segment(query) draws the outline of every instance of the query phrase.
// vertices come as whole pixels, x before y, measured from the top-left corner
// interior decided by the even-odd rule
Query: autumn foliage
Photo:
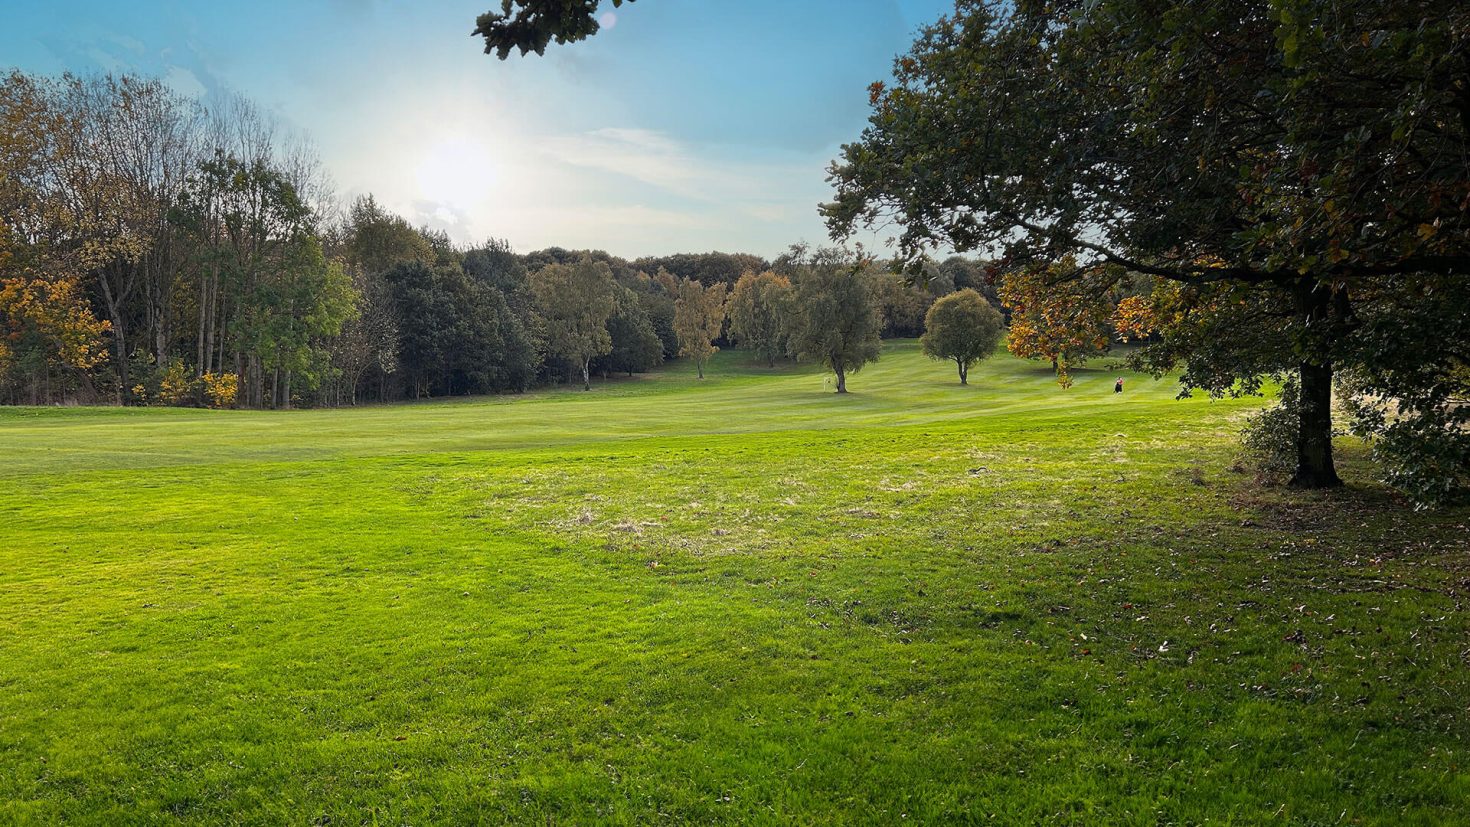
[[[1105,353],[1110,345],[1112,305],[1094,291],[1088,282],[1101,276],[1078,267],[1072,258],[1049,266],[1021,269],[1005,275],[998,286],[999,299],[1011,310],[1010,328],[1007,344],[1010,353],[1023,358],[1041,358],[1050,361],[1063,388],[1071,386],[1070,368],[1080,365],[1089,357]]]
[[[732,290],[727,304],[731,336],[740,345],[754,351],[771,366],[787,351],[787,318],[790,314],[794,288],[786,277],[768,271],[757,274],[749,272],[742,275]]]
[[[719,283],[706,287],[689,278],[678,282],[675,303],[674,328],[679,341],[680,355],[688,357],[695,363],[699,378],[703,379],[703,368],[708,358],[720,349],[712,343],[721,335],[726,316],[726,302],[727,284]]]
[[[99,320],[93,312],[76,277],[66,276],[48,280],[31,274],[15,274],[0,281],[0,372],[23,361],[46,372],[72,371],[80,373],[96,368],[107,360],[106,334],[111,326],[106,320]]]

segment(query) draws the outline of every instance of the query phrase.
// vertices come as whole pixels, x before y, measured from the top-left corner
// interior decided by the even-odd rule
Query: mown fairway
[[[1258,401],[1174,401],[1175,385],[1134,376],[1120,398],[1102,362],[1062,392],[1044,367],[1003,357],[975,370],[968,388],[910,344],[889,344],[884,360],[852,378],[850,398],[825,393],[820,373],[751,367],[743,354],[721,353],[702,384],[682,365],[649,377],[513,398],[302,412],[0,410],[0,822],[332,823],[671,821],[1460,824],[1470,811],[1470,619],[1462,608],[1470,578],[1465,510],[1415,515],[1370,482],[1361,449],[1342,443],[1351,492],[1324,496],[1260,488],[1232,466],[1240,417]]]

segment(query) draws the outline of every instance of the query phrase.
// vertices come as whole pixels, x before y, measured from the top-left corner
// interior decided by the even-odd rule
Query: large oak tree
[[[1076,253],[1078,264],[1056,280],[1090,279],[1099,295],[1130,270],[1175,286],[1156,369],[1182,358],[1187,385],[1217,392],[1255,388],[1264,374],[1297,372],[1302,388],[1294,485],[1319,488],[1340,485],[1331,454],[1331,396],[1334,371],[1343,367],[1368,376],[1451,375],[1464,363],[1464,342],[1448,342],[1427,371],[1384,363],[1396,354],[1419,360],[1425,350],[1408,344],[1437,334],[1420,296],[1464,290],[1470,257],[1470,6],[1431,0],[1279,0],[1275,2],[1119,0],[959,1],[955,13],[924,30],[909,54],[896,61],[894,85],[873,84],[871,125],[831,169],[837,197],[823,209],[835,237],[893,219],[902,224],[901,245],[911,257],[935,247],[985,251],[1012,267],[1044,267]],[[1442,382],[1419,395],[1431,406],[1444,402]],[[1229,335],[1200,335],[1206,327]]]

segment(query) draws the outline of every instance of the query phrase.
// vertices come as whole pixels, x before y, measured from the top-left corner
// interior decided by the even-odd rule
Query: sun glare
[[[461,135],[450,135],[437,140],[421,157],[417,170],[417,178],[420,195],[424,200],[458,209],[468,208],[485,200],[491,195],[497,182],[496,165],[491,148],[481,141]]]

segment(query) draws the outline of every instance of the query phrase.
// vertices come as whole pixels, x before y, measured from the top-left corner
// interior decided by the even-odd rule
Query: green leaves
[[[593,358],[610,353],[613,343],[605,325],[616,309],[612,271],[607,264],[585,256],[573,265],[549,264],[531,276],[530,286],[545,325],[548,347],[551,352],[574,363],[581,371],[585,387],[590,389],[589,364]]]
[[[500,11],[481,14],[471,35],[483,37],[486,54],[495,53],[499,59],[505,60],[513,49],[523,56],[532,50],[541,56],[552,39],[559,44],[580,41],[597,33],[601,27],[595,16],[600,0],[501,0]],[[610,0],[614,7],[621,6],[624,0]]]
[[[1005,333],[1004,321],[1001,315],[986,299],[973,289],[963,289],[940,298],[930,307],[925,319],[925,332],[921,340],[922,351],[931,358],[953,360],[957,363],[961,384],[967,384],[968,370],[973,363],[992,355]]]
[[[846,146],[831,175],[838,194],[823,211],[833,235],[846,236],[860,226],[899,225],[904,256],[912,259],[935,247],[992,252],[1016,272],[1077,256],[1083,263],[1109,263],[1204,290],[1247,294],[1234,304],[1205,299],[1168,326],[1160,364],[1187,363],[1186,384],[1215,392],[1296,367],[1301,358],[1376,367],[1404,348],[1356,349],[1346,339],[1367,313],[1392,306],[1401,275],[1427,272],[1446,286],[1470,276],[1470,122],[1464,79],[1470,60],[1470,7],[1422,0],[1382,4],[1376,0],[1170,3],[1112,0],[1082,10],[1022,2],[1003,10],[967,5],[922,33],[859,143]],[[1036,324],[1022,312],[1010,335],[1013,348],[1067,325]],[[1043,285],[1027,293],[1028,312],[1073,289]],[[1100,306],[1102,289],[1053,304],[1064,321],[1069,307]],[[1435,329],[1404,326],[1396,333],[1405,340],[1435,336]]]
[[[845,392],[845,373],[858,371],[866,364],[877,360],[881,349],[880,335],[881,323],[863,268],[863,261],[825,263],[806,266],[799,270],[795,279],[794,313],[791,318],[790,347],[796,355],[823,363],[835,371],[838,378],[838,392]]]

